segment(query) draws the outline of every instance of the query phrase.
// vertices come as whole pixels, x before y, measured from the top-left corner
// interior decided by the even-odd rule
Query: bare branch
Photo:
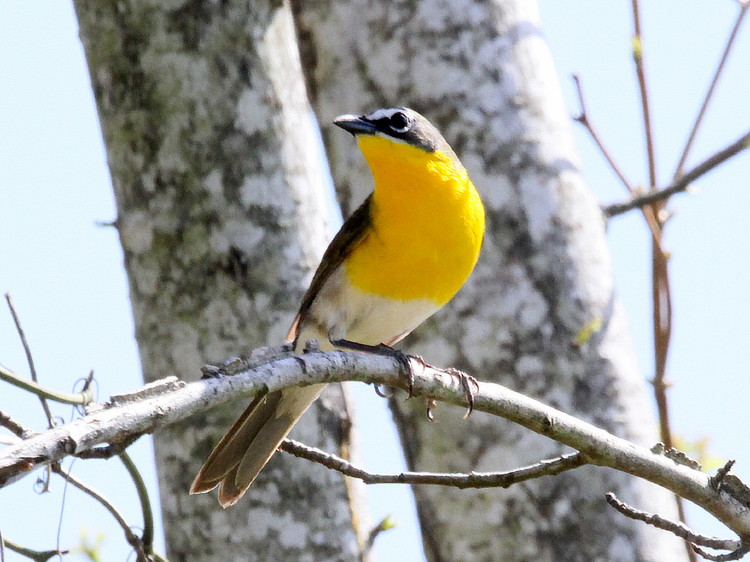
[[[597,147],[621,182],[634,197],[637,193],[631,182],[627,179],[607,148],[605,146],[594,127],[589,117],[579,76],[574,74],[573,78],[575,85],[579,102],[580,113],[574,119],[585,127]]]
[[[460,489],[498,487],[506,488],[514,484],[538,477],[557,474],[586,464],[584,457],[579,453],[568,454],[554,459],[543,460],[533,465],[510,471],[479,473],[475,472],[462,474],[457,473],[404,472],[396,474],[384,474],[372,473],[354,466],[347,460],[287,438],[280,447],[281,450],[300,458],[315,462],[348,476],[362,480],[365,484],[384,484],[437,485],[456,487]]]
[[[715,549],[728,550],[735,550],[741,547],[742,543],[738,540],[726,539],[715,537],[710,537],[699,534],[687,527],[684,523],[680,522],[671,521],[656,514],[652,514],[639,510],[620,501],[612,493],[608,493],[605,498],[611,506],[624,515],[632,519],[641,521],[658,528],[668,531],[681,538],[695,544],[704,546]]]
[[[113,442],[106,445],[96,446],[76,454],[75,457],[83,459],[108,459],[123,454],[128,447],[138,439],[142,435],[129,435],[127,438],[121,441]]]
[[[38,551],[24,547],[10,540],[3,537],[0,532],[0,560],[4,560],[3,549],[4,547],[37,562],[45,562],[59,556],[68,554],[69,550],[56,550]]]
[[[4,294],[8,306],[27,358],[27,362],[29,366],[31,377],[33,382],[38,384],[38,379],[34,361],[30,348],[23,329],[9,293]],[[52,428],[54,424],[52,414],[44,395],[38,395],[39,399],[48,421],[48,427]]]
[[[130,457],[124,450],[119,456],[134,483],[138,495],[144,522],[143,533],[140,539],[144,550],[147,555],[152,554],[154,533],[154,527],[153,514],[147,489],[139,471],[137,467]]]
[[[92,488],[61,468],[59,463],[52,463],[52,471],[59,475],[69,483],[97,501],[110,513],[117,522],[123,531],[127,542],[140,554],[143,554],[143,546],[138,536],[133,532],[125,519],[111,502],[98,491]]]
[[[694,141],[714,92],[726,62],[733,47],[736,38],[750,4],[746,1],[740,3],[740,9],[738,13],[737,18],[728,38],[727,42],[719,62],[691,131],[687,140],[674,174],[674,180],[678,179],[681,175]]]
[[[17,375],[4,367],[0,366],[0,379],[13,385],[42,397],[62,403],[76,405],[86,405],[93,401],[93,394],[87,384],[83,391],[79,393],[62,393],[51,390],[36,383],[25,379]]]
[[[657,407],[661,439],[667,448],[673,448],[667,392],[669,385],[666,379],[666,369],[672,331],[672,307],[671,290],[668,266],[668,256],[662,251],[661,245],[652,245],[652,310],[655,372],[652,382]],[[678,505],[682,519],[684,508]]]
[[[694,181],[732,157],[750,147],[750,130],[730,145],[712,155],[680,177],[669,186],[663,189],[637,196],[627,202],[609,205],[603,208],[606,216],[611,217],[652,204],[657,201],[664,200],[675,194],[686,190]]]
[[[589,117],[586,106],[580,79],[577,75],[573,75],[579,101],[580,111],[579,115],[574,119],[585,127],[591,136],[593,141],[609,164],[612,169],[626,188],[634,198],[638,196],[640,192],[630,182],[616,163],[595,129]],[[644,206],[640,208],[651,233],[653,242],[661,249],[661,226],[656,214],[655,210],[648,206]]]
[[[716,562],[727,562],[742,559],[750,550],[750,545],[745,545],[732,552],[726,554],[714,555],[705,551],[696,545],[691,544],[692,549],[701,556],[706,559]]]
[[[723,482],[730,471],[734,465],[736,461],[734,460],[729,460],[724,466],[718,469],[716,475],[715,475],[709,479],[709,483],[713,489],[718,490],[721,488]]]
[[[668,447],[672,447],[672,443],[665,381],[665,370],[671,336],[671,296],[667,257],[662,246],[662,235],[664,219],[660,212],[662,205],[662,201],[655,201],[650,207],[645,215],[652,233],[652,301],[655,368],[654,387],[659,416],[661,438]],[[633,56],[640,95],[649,179],[648,191],[653,193],[657,188],[656,157],[650,106],[645,67],[643,34],[641,28],[639,0],[631,0],[632,7],[634,34],[632,41]],[[678,496],[677,504],[681,519],[684,519],[684,508]],[[689,550],[688,554],[692,560],[694,555]]]
[[[21,423],[17,421],[8,414],[0,410],[0,426],[4,427],[10,431],[19,438],[24,439],[35,433],[30,428],[25,428]]]
[[[388,515],[379,522],[376,526],[372,528],[368,535],[366,543],[363,549],[363,560],[367,557],[371,551],[375,541],[382,533],[389,530],[395,526],[395,524],[392,520],[390,515]]]
[[[89,408],[89,414],[63,426],[57,427],[0,451],[0,488],[38,467],[107,442],[118,441],[181,421],[193,414],[241,397],[293,386],[354,380],[407,390],[408,384],[396,359],[365,353],[332,351],[292,357],[261,365],[235,375],[187,383],[171,380],[170,390],[122,405],[102,404]],[[737,496],[748,489],[740,482],[716,491],[708,484],[710,476],[610,434],[605,431],[499,385],[479,382],[475,397],[475,410],[506,418],[579,451],[589,464],[611,467],[651,481],[701,506],[742,537],[750,534],[750,507]],[[422,366],[419,362],[412,360],[414,394],[466,407],[467,398],[459,380],[449,374]]]
[[[653,129],[650,114],[650,107],[643,52],[643,39],[640,21],[639,0],[631,0],[632,6],[634,31],[634,35],[632,39],[632,49],[640,95],[647,154],[647,158],[649,177],[649,190],[655,189],[657,185],[655,155],[655,150],[653,138]]]

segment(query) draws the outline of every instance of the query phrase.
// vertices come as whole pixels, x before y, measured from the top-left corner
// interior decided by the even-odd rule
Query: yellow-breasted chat
[[[444,305],[458,292],[475,266],[483,239],[485,218],[483,204],[463,165],[437,129],[423,116],[408,108],[380,109],[364,116],[342,115],[333,123],[354,135],[374,177],[374,191],[345,222],[328,247],[304,297],[287,339],[299,354],[308,340],[317,339],[321,350],[342,349],[394,354],[393,346]],[[206,492],[219,485],[219,501],[223,508],[237,503],[291,429],[320,393],[324,384],[273,392],[253,401],[211,453],[192,484],[191,493]]]

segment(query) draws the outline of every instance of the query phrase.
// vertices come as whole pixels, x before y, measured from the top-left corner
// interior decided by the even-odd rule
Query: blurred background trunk
[[[315,150],[318,142],[304,85],[289,7],[281,2],[262,1],[194,2],[179,6],[142,0],[95,2],[79,0],[75,4],[105,140],[118,209],[117,225],[123,246],[144,378],[148,381],[175,374],[185,378],[199,378],[201,364],[221,361],[259,346],[281,343],[328,239],[323,164]],[[189,484],[206,456],[245,405],[246,400],[154,434],[167,555],[172,560],[294,560],[356,559],[361,555],[355,528],[362,521],[351,504],[343,477],[313,464],[277,455],[237,506],[222,511],[212,494],[188,497]],[[350,424],[340,386],[334,386],[295,430],[295,438],[343,455],[348,451]]]
[[[488,212],[486,239],[477,269],[457,298],[404,342],[404,349],[438,365],[465,369],[483,379],[501,383],[647,447],[658,441],[643,378],[638,371],[625,321],[614,291],[602,213],[581,176],[550,53],[542,35],[535,3],[527,0],[477,1],[468,0],[381,2],[331,0],[312,2],[294,1],[305,74],[315,110],[324,128],[341,109],[366,112],[375,108],[405,105],[424,113],[442,131],[463,162],[482,195]],[[466,560],[679,560],[685,558],[685,547],[672,536],[623,517],[607,506],[603,495],[609,491],[639,507],[675,518],[674,500],[662,490],[624,474],[591,466],[561,475],[536,480],[504,490],[457,490],[428,486],[414,488],[427,559],[437,561]],[[426,421],[423,402],[404,402],[401,395],[390,401],[410,469],[466,472],[510,469],[563,453],[562,446],[511,424],[477,413],[464,422],[460,410],[439,405],[434,425]],[[369,173],[355,147],[339,134],[325,135],[333,176],[346,213],[351,212],[371,188]]]

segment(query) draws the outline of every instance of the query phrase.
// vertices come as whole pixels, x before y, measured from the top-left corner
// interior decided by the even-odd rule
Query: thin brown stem
[[[632,0],[633,22],[634,26],[633,49],[633,56],[635,64],[641,102],[648,165],[649,181],[649,189],[654,189],[657,184],[655,157],[655,152],[652,129],[651,116],[643,53],[643,42],[640,19],[639,3],[638,0]]]
[[[644,522],[660,529],[668,531],[681,538],[694,544],[704,546],[715,549],[728,550],[736,550],[742,546],[741,541],[730,539],[724,539],[717,537],[711,537],[699,534],[689,528],[681,522],[671,521],[658,515],[639,510],[618,500],[613,493],[607,493],[605,497],[608,503],[619,512],[629,518]]]
[[[554,475],[587,464],[584,456],[580,453],[572,453],[553,459],[543,460],[535,464],[510,471],[500,472],[459,474],[455,473],[404,472],[396,474],[384,474],[372,473],[352,465],[349,461],[290,439],[285,439],[279,449],[298,457],[315,462],[353,478],[357,478],[367,484],[381,484],[392,483],[453,486],[461,489],[470,488],[507,487],[517,483],[547,475]]]
[[[623,185],[634,197],[637,192],[630,181],[626,177],[621,169],[617,164],[595,129],[589,117],[583,93],[580,78],[575,73],[572,77],[574,81],[579,102],[580,114],[573,119],[585,127],[595,144]]]
[[[674,179],[679,178],[683,170],[693,144],[706,112],[727,60],[732,50],[734,43],[747,11],[750,6],[748,1],[740,2],[740,8],[734,25],[731,31],[721,57],[699,111],[687,140],[674,174]]]
[[[652,278],[653,320],[655,355],[655,374],[653,384],[659,419],[661,440],[667,448],[673,448],[669,416],[667,393],[669,385],[666,380],[666,366],[671,336],[671,320],[672,316],[671,295],[668,273],[667,257],[654,246],[652,260]]]
[[[659,417],[661,438],[667,447],[672,448],[672,442],[666,386],[666,367],[671,337],[672,304],[667,256],[662,247],[662,234],[665,217],[662,212],[664,204],[661,200],[653,203],[651,207],[658,230],[651,227],[654,234],[652,240],[652,305],[655,371],[653,382]],[[634,27],[633,52],[642,110],[649,180],[649,193],[657,190],[656,158],[644,59],[643,38],[638,0],[632,0],[633,22]],[[675,495],[680,518],[684,523],[685,517],[682,499]],[[687,553],[691,562],[695,562],[696,556],[691,548],[687,548]]]
[[[583,93],[581,82],[578,76],[574,75],[573,77],[576,87],[580,108],[580,113],[574,119],[585,127],[597,147],[625,187],[635,199],[639,193],[627,179],[622,171],[613,158],[595,129],[591,120],[589,117]],[[660,245],[661,235],[660,225],[659,225],[653,209],[648,206],[642,206],[641,209],[647,224],[652,234],[652,239]]]
[[[659,199],[651,204],[658,228],[658,235],[654,236],[652,247],[652,305],[654,336],[655,370],[654,384],[661,428],[661,437],[667,448],[672,446],[666,395],[665,372],[671,333],[671,299],[666,255],[661,247],[661,235],[664,219],[661,215],[663,200]],[[646,78],[643,48],[643,41],[638,0],[632,0],[634,33],[633,42],[633,55],[640,94],[649,178],[649,192],[655,192],[657,184],[655,151],[650,113],[650,106]]]
[[[26,355],[31,377],[33,382],[38,384],[38,377],[30,347],[9,293],[5,293],[5,298]],[[39,399],[48,421],[48,427],[52,428],[54,425],[51,411],[47,402],[44,396],[38,395]]]
[[[669,186],[660,190],[637,196],[626,202],[605,206],[604,211],[609,218],[632,210],[646,207],[658,201],[666,200],[673,195],[687,190],[691,184],[699,178],[742,151],[750,147],[750,130],[731,144],[715,153],[677,179]]]
[[[145,554],[143,550],[143,545],[140,538],[131,530],[127,522],[114,505],[98,491],[90,487],[67,472],[60,467],[59,463],[52,463],[52,470],[68,482],[100,503],[114,518],[120,526],[128,543],[133,547],[141,558],[138,559],[145,559]]]

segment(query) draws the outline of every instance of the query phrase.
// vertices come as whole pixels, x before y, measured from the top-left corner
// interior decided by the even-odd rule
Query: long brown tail
[[[190,490],[191,494],[207,492],[219,485],[219,502],[223,508],[234,505],[243,495],[297,421],[322,391],[324,385],[314,385],[306,387],[287,389],[270,393],[252,402],[217,445],[203,465],[193,482]]]

